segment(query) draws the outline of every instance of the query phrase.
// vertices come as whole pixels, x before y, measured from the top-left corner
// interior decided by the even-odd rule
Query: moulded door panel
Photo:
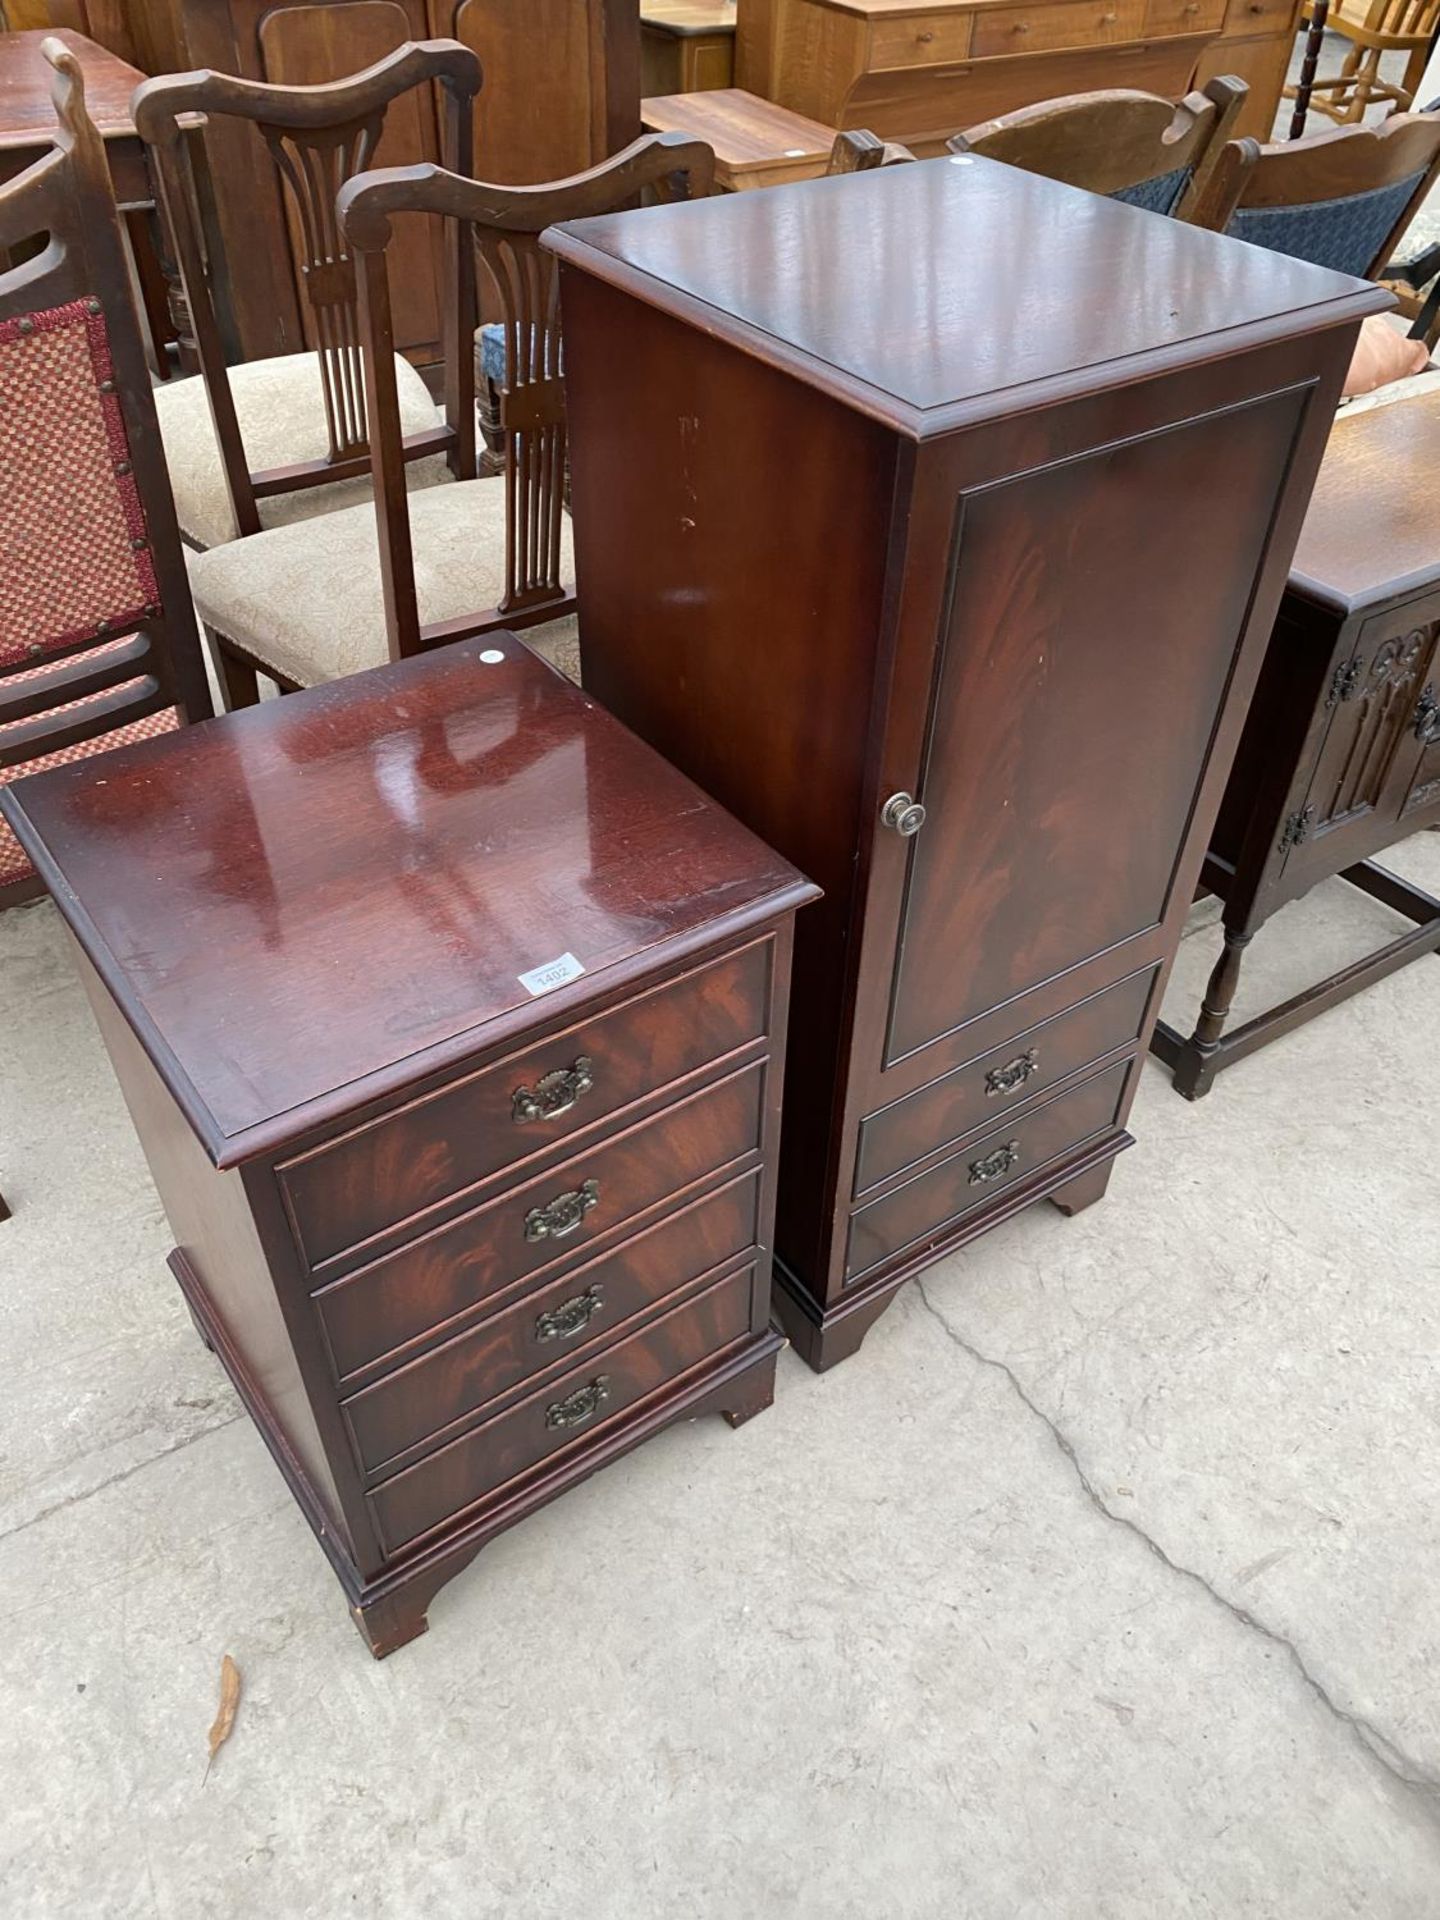
[[[885,1066],[913,1055],[979,1016],[1159,927],[1169,907],[1182,847],[1254,590],[1303,397],[1293,390],[1123,438],[961,493],[954,503],[948,588],[942,599],[923,752],[914,787],[930,817],[909,848],[896,940]],[[1224,484],[1197,485],[1197,476],[1224,476]]]

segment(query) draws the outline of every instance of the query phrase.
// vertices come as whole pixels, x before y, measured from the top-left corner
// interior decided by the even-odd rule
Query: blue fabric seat
[[[501,322],[487,323],[480,328],[481,370],[483,376],[498,387],[505,387],[507,380],[507,359],[504,327]],[[563,347],[560,358],[563,366]]]
[[[1388,185],[1335,199],[1285,206],[1239,208],[1232,216],[1226,231],[1234,237],[1315,265],[1361,277],[1368,276],[1383,245],[1426,176],[1422,171]]]
[[[1191,180],[1193,169],[1187,166],[1157,175],[1128,187],[1115,190],[1107,196],[1113,200],[1167,217],[1173,214]]]

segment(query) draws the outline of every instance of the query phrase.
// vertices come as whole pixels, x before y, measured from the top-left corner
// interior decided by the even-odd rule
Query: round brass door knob
[[[902,837],[910,837],[918,833],[926,818],[926,809],[907,792],[899,792],[891,797],[884,805],[881,816],[882,823]]]

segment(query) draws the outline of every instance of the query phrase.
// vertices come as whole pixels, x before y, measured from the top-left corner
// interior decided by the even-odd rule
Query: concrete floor
[[[775,1409],[733,1435],[718,1419],[673,1430],[490,1547],[434,1604],[430,1635],[379,1666],[363,1650],[324,1560],[168,1280],[166,1228],[47,904],[0,917],[0,1181],[17,1213],[0,1231],[0,1615],[0,1906],[7,1920],[355,1915],[514,1920],[570,1915],[1052,1920],[1440,1915],[1440,1701],[1435,1684],[1440,1548],[1440,1220],[1433,1167],[1440,1098],[1433,1062],[1440,966],[1428,958],[1229,1074],[1205,1103],[1186,1105],[1152,1064],[1108,1201],[1073,1221],[1037,1208],[910,1287],[851,1363],[819,1379],[786,1354]],[[1251,989],[1276,993],[1387,936],[1392,917],[1336,882],[1280,917],[1252,948]],[[245,1677],[236,1732],[203,1780],[220,1658],[230,1651]],[[1182,952],[1171,1009],[1188,1014],[1217,942],[1203,907]],[[1394,864],[1440,890],[1440,835],[1409,842]]]

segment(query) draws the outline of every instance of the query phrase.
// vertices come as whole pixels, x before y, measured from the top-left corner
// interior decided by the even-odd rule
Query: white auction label
[[[518,976],[519,982],[532,997],[539,997],[581,976],[585,971],[583,964],[571,953],[567,952],[556,959]]]

